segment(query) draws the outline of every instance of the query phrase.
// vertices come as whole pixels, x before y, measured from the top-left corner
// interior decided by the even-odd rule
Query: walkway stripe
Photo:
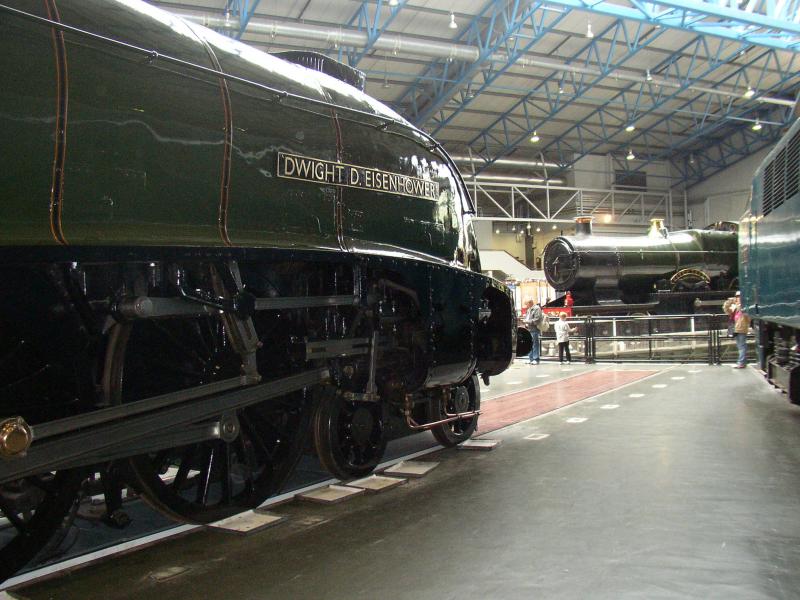
[[[546,413],[579,401],[614,389],[657,373],[652,371],[596,371],[557,381],[495,399],[481,406],[482,413],[479,419],[478,430],[482,434]]]

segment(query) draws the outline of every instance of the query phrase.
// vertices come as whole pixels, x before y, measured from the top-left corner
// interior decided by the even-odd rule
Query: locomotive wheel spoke
[[[11,530],[0,530],[0,583],[33,559],[41,555],[47,547],[54,548],[68,529],[77,507],[78,494],[83,476],[82,472],[75,470],[58,472],[54,476],[48,473],[45,477],[53,479],[46,485],[32,489],[27,480],[0,486],[0,511],[12,526]],[[8,495],[12,495],[16,500],[9,499]],[[21,508],[17,508],[20,502],[24,504]]]
[[[220,478],[222,485],[222,501],[228,505],[232,499],[232,467],[231,469],[232,453],[231,444],[221,442],[222,450],[221,455],[219,460],[222,472]]]
[[[238,437],[227,442],[221,439],[196,443],[130,459],[131,483],[152,506],[176,519],[202,523],[214,521],[259,505],[281,487],[292,471],[303,450],[311,408],[303,393],[295,393],[284,398],[265,401],[236,411],[240,426]],[[241,359],[229,342],[225,321],[219,316],[203,316],[127,323],[128,334],[112,336],[119,344],[109,352],[118,359],[107,361],[108,368],[119,369],[107,377],[108,381],[119,382],[119,389],[109,390],[109,402],[114,403],[134,401],[147,396],[176,391],[240,375]]]
[[[175,489],[180,490],[183,488],[187,480],[190,470],[191,462],[190,460],[194,454],[193,449],[190,445],[184,450],[179,467],[172,484]]]
[[[59,297],[49,286],[46,279],[36,272],[7,269],[2,273],[5,283],[0,290],[0,417],[20,415],[31,425],[74,414],[84,356],[80,351],[62,352],[79,334],[63,321],[53,322],[53,308],[59,305]],[[83,472],[75,470],[64,470],[53,473],[48,472],[0,485],[0,516],[4,517],[8,525],[0,529],[0,583],[33,560],[45,557],[50,549],[54,549],[68,530],[75,513]],[[45,312],[51,331],[45,336],[37,326]],[[26,303],[20,304],[19,298],[24,298]]]
[[[180,356],[190,358],[200,365],[204,365],[206,361],[203,357],[198,354],[195,348],[188,346],[180,341],[166,326],[158,322],[154,322],[155,327],[165,336],[165,340],[172,344],[174,348],[181,352]]]
[[[17,512],[10,504],[6,502],[0,496],[0,511],[8,520],[20,533],[24,534],[26,530],[25,521],[21,518],[19,516]]]
[[[252,416],[245,411],[240,417],[240,423],[246,433],[254,448],[254,450],[247,453],[251,469],[254,473],[255,469],[257,459],[256,454],[271,461],[275,458],[273,451],[268,448],[252,423]]]

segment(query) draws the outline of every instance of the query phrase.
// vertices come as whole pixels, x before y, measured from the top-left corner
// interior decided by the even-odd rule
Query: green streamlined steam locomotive
[[[122,482],[133,485],[152,505],[179,519],[204,523],[256,505],[281,488],[310,438],[323,465],[342,479],[365,474],[377,465],[391,434],[430,427],[442,444],[455,445],[475,431],[480,405],[478,380],[504,371],[512,359],[515,340],[513,300],[505,286],[481,274],[471,219],[472,205],[456,167],[438,143],[358,88],[364,75],[319,55],[296,53],[273,57],[136,0],[13,0],[0,6],[0,54],[6,83],[0,91],[3,166],[0,189],[0,509],[8,525],[0,530],[0,577],[5,578],[39,552],[70,511],[85,474],[101,472],[109,511],[118,505]]]

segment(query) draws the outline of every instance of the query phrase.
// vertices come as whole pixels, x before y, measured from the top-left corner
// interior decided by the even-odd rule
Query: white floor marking
[[[607,410],[611,410],[619,408],[620,405],[616,404],[606,404],[599,407],[602,409]]]
[[[693,369],[686,372],[691,373],[700,373],[703,371],[700,369]]]
[[[633,393],[629,394],[630,399],[631,398],[640,398],[645,396],[645,394],[641,393]]]
[[[540,374],[535,376],[537,378],[545,378],[551,376],[548,374]]]
[[[652,387],[655,388],[666,388],[667,386],[667,384],[653,384]]]
[[[537,441],[542,440],[548,437],[549,437],[550,434],[544,433],[535,433],[524,437],[524,439],[528,440]]]
[[[684,380],[685,378],[685,376],[674,376],[670,378],[673,380]]]
[[[508,382],[503,382],[507,385],[518,385],[524,383],[521,381],[506,381]]]
[[[582,423],[588,420],[588,418],[584,417],[573,417],[566,419],[566,422],[575,424]]]

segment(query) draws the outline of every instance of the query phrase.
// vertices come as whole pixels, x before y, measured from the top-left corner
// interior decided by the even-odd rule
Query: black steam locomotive
[[[572,310],[578,313],[623,312],[691,313],[708,303],[719,309],[720,303],[737,284],[737,227],[735,223],[721,222],[703,230],[693,229],[668,233],[660,219],[654,219],[648,235],[631,237],[598,236],[592,234],[590,217],[579,217],[576,221],[576,234],[572,236],[559,236],[549,242],[544,249],[543,267],[547,281],[558,291],[571,291],[575,305]]]
[[[479,381],[506,369],[513,357],[514,311],[509,289],[481,274],[467,191],[452,161],[437,142],[358,89],[364,75],[319,55],[270,56],[136,0],[13,0],[0,6],[0,62],[6,84],[0,94],[0,148],[4,161],[0,187],[0,531],[0,579],[4,579],[37,554],[72,511],[81,483],[92,478],[105,495],[109,522],[117,523],[121,486],[131,484],[151,505],[179,519],[204,523],[256,505],[281,488],[310,438],[322,464],[340,478],[364,475],[377,465],[392,431],[431,429],[442,444],[455,445],[474,432],[480,408]]]

